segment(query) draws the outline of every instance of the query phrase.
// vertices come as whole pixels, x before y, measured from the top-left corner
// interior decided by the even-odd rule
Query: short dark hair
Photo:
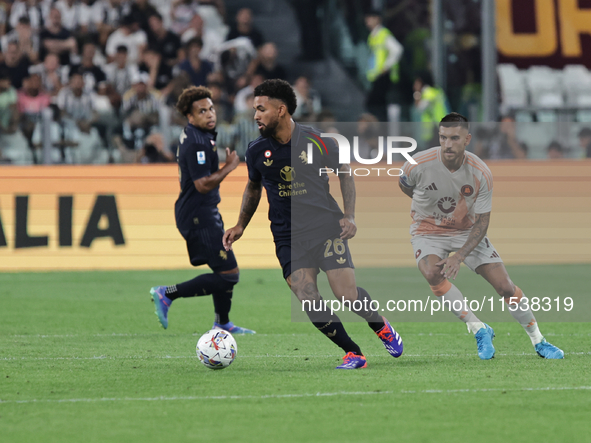
[[[591,137],[591,128],[587,127],[583,127],[578,134],[578,138],[586,138]]]
[[[127,54],[128,52],[128,47],[125,45],[118,45],[116,48],[116,53],[123,53]]]
[[[282,101],[287,106],[288,114],[293,115],[297,107],[297,100],[292,87],[288,82],[280,79],[270,79],[264,81],[254,89],[254,97],[264,96]]]
[[[159,12],[155,11],[154,11],[150,13],[149,18],[153,16],[158,18],[161,21],[163,21],[163,17],[162,16]]]
[[[194,45],[198,45],[201,49],[203,46],[203,41],[201,37],[197,36],[192,38],[186,42],[185,47],[187,49]]]
[[[184,116],[185,116],[191,113],[192,107],[194,102],[207,98],[211,99],[212,95],[211,91],[207,87],[203,86],[190,86],[184,90],[179,97],[176,105],[176,109]]]
[[[469,133],[470,129],[470,123],[466,117],[456,112],[452,112],[444,117],[440,122],[439,127],[460,127],[465,128]]]

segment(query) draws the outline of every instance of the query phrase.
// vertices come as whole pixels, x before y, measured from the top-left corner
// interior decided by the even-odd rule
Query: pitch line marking
[[[33,361],[56,360],[124,360],[144,359],[148,360],[153,359],[196,359],[196,355],[190,355],[172,356],[168,355],[162,356],[106,356],[79,357],[1,357],[0,361]],[[277,354],[275,355],[268,354],[264,355],[242,355],[238,358],[339,358],[343,355],[332,354],[316,355],[305,354],[299,355],[283,355]],[[449,357],[453,358],[464,357],[474,357],[476,353],[456,354],[451,354],[403,354],[404,357],[423,358],[428,358]],[[497,353],[498,356],[533,356],[538,355],[535,353],[518,352],[514,353]],[[591,355],[591,352],[568,352],[564,355]],[[383,354],[364,354],[370,358],[388,358]]]
[[[474,393],[499,392],[571,391],[576,390],[591,390],[591,386],[578,386],[570,387],[530,387],[513,389],[509,388],[462,389],[442,390],[437,389],[417,390],[385,391],[365,391],[351,392],[343,391],[323,393],[322,392],[298,394],[268,395],[254,396],[250,395],[210,396],[179,396],[167,397],[163,396],[155,397],[143,397],[135,398],[131,397],[111,398],[43,399],[17,400],[0,400],[0,404],[19,404],[42,403],[83,403],[106,402],[137,401],[142,401],[146,402],[155,401],[192,401],[215,400],[281,399],[317,397],[347,396],[409,394],[451,394]]]

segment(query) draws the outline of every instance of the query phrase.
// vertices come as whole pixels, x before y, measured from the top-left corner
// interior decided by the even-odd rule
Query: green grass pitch
[[[539,325],[548,340],[567,352],[563,361],[547,361],[536,356],[527,336],[515,321],[490,324],[495,328],[497,357],[490,361],[479,361],[474,340],[459,321],[431,323],[394,323],[405,342],[405,355],[393,360],[365,323],[347,323],[346,328],[368,357],[368,369],[336,372],[343,353],[307,323],[291,322],[291,297],[279,270],[244,270],[235,292],[232,318],[237,324],[258,330],[255,336],[237,336],[238,358],[227,370],[213,371],[201,366],[195,354],[195,342],[212,324],[213,309],[210,297],[177,301],[171,308],[169,330],[159,328],[148,291],[152,285],[174,283],[193,277],[193,271],[83,272],[0,274],[1,294],[0,351],[0,442],[184,442],[209,441],[256,442],[504,442],[591,441],[589,398],[591,393],[589,340],[591,329],[590,323],[548,323]],[[588,292],[588,265],[509,266],[510,276],[527,292],[536,291],[539,297]],[[381,290],[404,293],[429,290],[416,269],[383,270],[396,285]],[[464,268],[455,284],[469,297],[493,292],[485,282]],[[358,283],[363,286],[363,271],[358,269]],[[380,291],[374,282],[371,291]]]

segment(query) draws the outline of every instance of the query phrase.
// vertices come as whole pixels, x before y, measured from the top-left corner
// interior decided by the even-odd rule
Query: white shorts
[[[464,245],[468,238],[469,232],[456,236],[416,236],[411,239],[412,246],[413,246],[417,263],[418,264],[420,260],[428,255],[435,255],[442,259],[447,258],[451,252],[457,251]],[[486,235],[485,237],[467,257],[464,262],[468,268],[474,271],[480,266],[484,264],[495,263],[502,263],[503,261]]]

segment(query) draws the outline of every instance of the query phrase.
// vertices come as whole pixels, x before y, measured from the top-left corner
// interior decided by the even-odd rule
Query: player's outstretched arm
[[[403,185],[399,182],[399,186],[403,193],[410,197],[412,199],[413,196],[414,186],[412,187],[407,187]]]
[[[216,188],[225,178],[229,173],[236,169],[239,164],[240,160],[236,151],[232,151],[228,148],[226,148],[226,162],[222,168],[208,176],[200,178],[194,181],[194,184],[198,192],[202,194],[206,194]]]
[[[355,222],[355,215],[356,193],[354,178],[346,173],[347,169],[350,169],[349,165],[342,165],[338,175],[340,182],[340,186],[343,199],[344,211],[344,217],[339,222],[342,229],[340,236],[341,239],[349,239],[355,236],[357,229]],[[346,172],[341,175],[341,171]]]
[[[451,278],[455,280],[460,268],[461,264],[465,259],[476,247],[484,238],[486,235],[490,219],[490,212],[476,215],[475,218],[475,222],[465,243],[454,255],[436,263],[437,266],[443,266],[441,272],[445,278]]]
[[[262,186],[261,182],[254,182],[249,180],[244,191],[238,223],[233,227],[225,231],[223,238],[223,246],[228,251],[231,249],[233,242],[237,241],[242,235],[245,229],[249,223],[257,208],[261,198],[262,192]]]

